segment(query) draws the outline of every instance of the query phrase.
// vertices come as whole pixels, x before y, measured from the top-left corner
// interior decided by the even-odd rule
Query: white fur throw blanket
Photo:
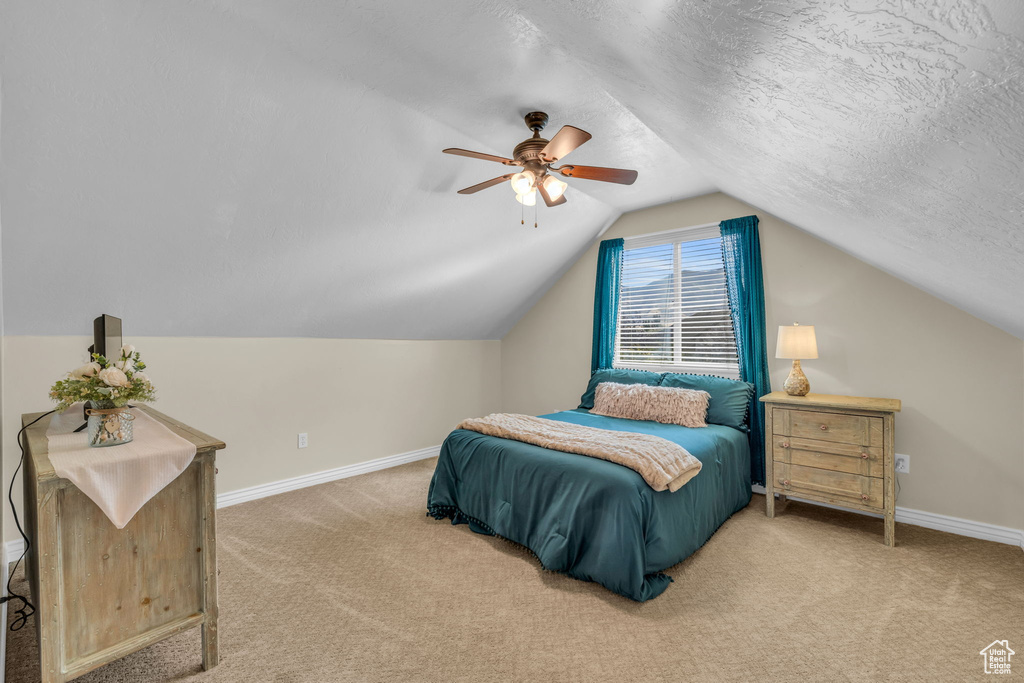
[[[657,436],[595,428],[519,414],[491,414],[486,417],[465,420],[456,427],[492,436],[515,440],[559,451],[590,456],[619,464],[634,470],[656,491],[676,491],[698,474],[702,466],[700,461],[679,445]]]
[[[591,412],[600,415],[638,420],[646,420],[695,428],[707,427],[706,420],[710,396],[708,392],[683,388],[613,383],[599,383],[596,389],[594,406]]]

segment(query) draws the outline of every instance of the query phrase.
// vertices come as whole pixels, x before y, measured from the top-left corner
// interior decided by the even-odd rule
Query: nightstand
[[[216,452],[226,444],[144,405],[139,408],[196,447],[195,459],[182,473],[141,508],[124,528],[119,530],[89,498],[69,480],[58,476],[49,458],[46,431],[50,417],[27,428],[24,478],[25,528],[30,540],[26,572],[37,611],[34,620],[38,635],[41,676],[35,679],[47,683],[62,683],[185,630],[200,626],[203,670],[208,670],[218,664],[215,461]],[[40,414],[22,415],[22,424],[27,425]]]
[[[776,494],[884,515],[884,542],[891,548],[894,544],[895,477],[894,466],[894,414],[901,410],[901,400],[817,394],[792,396],[784,392],[774,392],[760,398],[765,405],[766,514],[773,518]]]

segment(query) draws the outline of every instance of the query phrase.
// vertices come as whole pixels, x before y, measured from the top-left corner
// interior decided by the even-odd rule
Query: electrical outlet
[[[298,448],[306,448],[308,445],[308,433],[298,433]]]
[[[910,456],[905,454],[897,454],[895,456],[895,472],[907,474],[910,472]]]

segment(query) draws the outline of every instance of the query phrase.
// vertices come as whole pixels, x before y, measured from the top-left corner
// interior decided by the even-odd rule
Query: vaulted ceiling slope
[[[2,127],[0,134],[0,191],[6,332],[10,334],[78,334],[99,310],[123,315],[128,334],[396,338],[500,338],[580,253],[622,212],[722,189],[1019,336],[1024,336],[1024,251],[1021,178],[1024,161],[1024,3],[1001,1],[769,0],[690,2],[659,0],[338,3],[332,0],[214,0],[185,3],[18,1],[0,0]],[[637,169],[641,177],[631,188],[571,179],[567,206],[538,210],[540,228],[520,224],[520,208],[508,186],[460,197],[454,191],[505,172],[498,164],[441,155],[441,148],[455,146],[503,155],[528,135],[520,116],[536,108],[551,114],[550,132],[569,122],[595,135],[570,161]]]

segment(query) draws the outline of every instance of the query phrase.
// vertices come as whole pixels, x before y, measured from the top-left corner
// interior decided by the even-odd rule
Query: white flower
[[[132,356],[135,352],[135,347],[130,344],[124,344],[121,349],[121,357],[128,357]]]
[[[116,367],[124,371],[132,371],[134,367],[134,360],[131,358],[122,358],[115,363],[115,367]]]
[[[101,371],[101,366],[95,362],[91,362],[72,371],[70,374],[73,379],[80,380],[94,376]]]
[[[109,367],[100,371],[98,375],[99,379],[104,382],[107,386],[114,387],[127,387],[129,383],[127,377],[123,371],[115,367]]]
[[[133,381],[141,381],[145,383],[150,383],[151,381],[147,374],[143,372],[137,372],[133,374]]]

